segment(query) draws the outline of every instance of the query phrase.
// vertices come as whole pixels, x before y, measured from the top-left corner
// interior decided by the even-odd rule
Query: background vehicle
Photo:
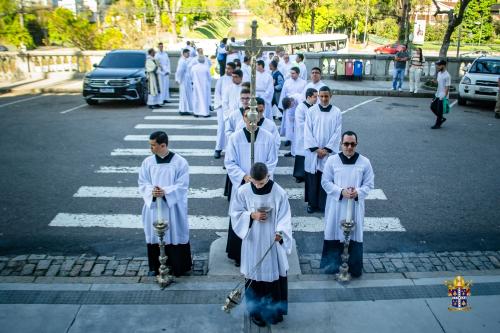
[[[146,104],[148,95],[147,88],[147,79],[145,73],[146,51],[122,50],[116,50],[108,53],[106,55],[98,65],[94,65],[95,69],[85,75],[83,83],[83,96],[89,105],[96,105],[101,100],[124,100],[135,101],[141,104]]]
[[[498,80],[500,76],[500,57],[484,56],[476,59],[469,68],[459,84],[459,90],[458,105],[466,105],[467,100],[471,100],[496,101],[497,95],[499,90],[498,85]]]
[[[379,47],[374,50],[376,54],[395,54],[400,51],[401,51],[404,45],[396,43],[392,44],[389,44],[382,46]]]

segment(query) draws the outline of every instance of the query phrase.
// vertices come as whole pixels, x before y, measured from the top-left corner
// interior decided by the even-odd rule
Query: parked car
[[[395,54],[403,49],[404,45],[396,43],[392,44],[389,44],[382,46],[379,47],[374,50],[376,54]]]
[[[85,75],[83,83],[83,96],[89,105],[96,105],[99,101],[106,100],[118,100],[135,101],[141,104],[146,104],[147,100],[148,92],[147,78],[145,72],[146,51],[124,50],[115,50],[106,54],[102,60],[98,65],[94,65],[95,69]]]
[[[467,101],[470,100],[496,101],[497,95],[499,91],[498,82],[500,75],[500,57],[487,56],[483,56],[476,59],[469,68],[459,84],[459,90],[458,105],[466,105]]]
[[[0,52],[5,52],[9,51],[7,47],[3,45],[0,45]]]

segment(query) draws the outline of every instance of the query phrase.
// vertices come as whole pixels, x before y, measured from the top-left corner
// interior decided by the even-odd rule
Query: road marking
[[[87,104],[84,104],[80,105],[76,107],[60,112],[61,114],[65,114],[70,112],[84,107],[88,105]]]
[[[200,117],[196,118],[196,117],[176,116],[147,116],[143,119],[148,120],[185,120],[192,121],[190,120],[201,121],[217,121],[217,119],[212,117]]]
[[[451,103],[449,107],[451,108],[455,106],[458,102],[458,100],[455,100],[455,101]]]
[[[344,114],[361,106],[367,104],[371,102],[383,98],[381,97],[377,97],[372,99],[371,99],[358,104],[343,111],[340,113]]]
[[[93,227],[116,228],[124,228],[143,229],[141,215],[125,214],[80,214],[58,213],[54,219],[49,224],[49,226],[56,227]],[[399,218],[391,217],[383,217],[377,218],[369,217],[365,217],[363,228],[364,232],[406,232],[405,228],[401,224]],[[229,221],[228,216],[218,216],[188,215],[190,230],[227,230]],[[292,217],[292,227],[294,232],[324,232],[324,223],[323,218],[299,216],[297,217]]]
[[[149,156],[152,154],[150,149],[115,149],[111,152],[111,156]],[[211,149],[173,149],[172,151],[179,154],[183,156],[213,156],[215,150]],[[284,150],[280,150],[278,155],[282,156],[289,151]]]
[[[189,166],[189,174],[194,175],[194,174],[209,175],[227,174],[226,170],[219,166]],[[113,166],[101,166],[95,173],[112,174],[119,173],[117,174],[126,173],[138,173],[139,167]],[[274,175],[292,175],[293,171],[293,167],[276,167],[275,170]]]
[[[18,100],[3,104],[0,105],[0,108],[19,103],[35,99],[40,98],[46,96],[44,95],[39,95],[35,96],[19,100]]]
[[[218,125],[202,125],[182,124],[139,124],[134,127],[137,129],[166,129],[187,130],[216,130],[218,127]]]
[[[142,198],[137,187],[111,187],[89,186],[81,186],[73,196],[73,197],[88,198]],[[190,199],[203,199],[222,198],[224,190],[220,188],[218,189],[196,188],[189,188],[188,197]],[[304,188],[284,188],[290,199],[303,199]],[[373,189],[365,200],[388,200],[382,189]]]
[[[200,141],[207,142],[216,142],[216,136],[211,135],[205,136],[207,135],[169,135],[169,142],[174,141],[185,141],[202,142]],[[149,141],[149,135],[127,135],[124,137],[124,141]],[[282,142],[287,140],[282,136],[280,139]],[[194,126],[193,129],[197,129]],[[218,125],[213,125],[216,126]]]

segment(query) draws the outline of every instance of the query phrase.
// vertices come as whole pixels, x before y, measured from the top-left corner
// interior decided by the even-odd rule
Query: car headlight
[[[461,83],[464,84],[471,84],[471,81],[469,77],[465,76],[464,76]]]
[[[90,84],[91,80],[90,78],[86,77],[84,77],[84,81],[83,79],[84,84]]]
[[[130,84],[134,84],[140,82],[141,80],[141,78],[139,77],[135,78],[130,78],[128,79]]]

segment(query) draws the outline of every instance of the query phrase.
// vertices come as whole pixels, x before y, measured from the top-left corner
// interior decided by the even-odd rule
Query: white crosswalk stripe
[[[73,196],[75,197],[98,198],[141,198],[137,187],[112,187],[90,186],[81,186]],[[224,190],[221,188],[217,189],[197,188],[189,188],[188,199],[199,199],[222,198]],[[302,199],[304,194],[304,188],[284,188],[290,199]],[[373,189],[366,199],[369,200],[387,200],[385,193],[380,189]]]
[[[169,135],[169,142],[172,141],[198,142],[200,141],[207,142],[216,142],[216,135]],[[149,135],[127,135],[124,137],[124,141],[149,141]],[[281,137],[281,142],[286,141],[286,138]],[[195,129],[197,128],[192,128]]]
[[[150,149],[133,149],[131,148],[127,149],[123,149],[119,148],[120,149],[115,149],[111,152],[111,156],[149,156],[152,154]],[[209,156],[213,156],[215,150],[211,149],[172,149],[172,151],[181,155],[185,157],[190,156],[197,156],[202,157]],[[289,151],[284,150],[280,150],[278,155],[282,156]]]
[[[140,215],[126,214],[80,214],[58,213],[49,225],[55,227],[92,227],[115,228],[124,228],[139,229],[143,228]],[[405,228],[401,224],[399,218],[385,217],[365,217],[363,229],[366,232],[404,232]],[[211,216],[189,215],[188,219],[191,230],[227,230],[228,226],[228,217],[224,216]],[[324,222],[322,218],[312,217],[297,216],[292,218],[293,231],[297,232],[299,231],[306,232],[322,232],[324,228]]]
[[[194,174],[207,175],[212,175],[224,174],[228,173],[222,167],[214,166],[189,166],[189,174],[194,175]],[[139,167],[113,166],[102,166],[94,172],[103,174],[110,173],[138,173]],[[292,175],[293,167],[276,167],[274,175]]]
[[[165,129],[186,130],[198,130],[202,129],[211,130],[217,130],[218,126],[219,125],[201,125],[181,124],[139,124],[134,127],[137,129]]]
[[[201,121],[209,121],[216,122],[217,120],[216,118],[212,117],[207,118],[203,117],[199,117],[197,118],[193,117],[181,116],[147,116],[143,119],[148,120],[164,120],[171,121],[175,120],[184,121],[196,121],[194,122]]]

